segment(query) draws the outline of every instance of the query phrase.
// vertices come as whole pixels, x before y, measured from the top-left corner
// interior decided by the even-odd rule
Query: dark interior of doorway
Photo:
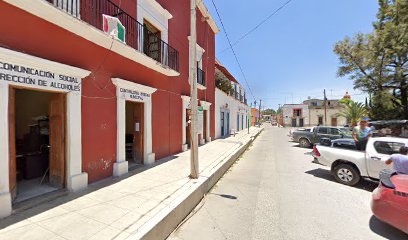
[[[62,138],[61,134],[57,134],[51,127],[57,128],[59,132],[63,131],[65,123],[63,117],[56,116],[57,112],[61,112],[64,108],[62,99],[64,98],[63,94],[36,91],[21,89],[12,89],[11,92],[12,97],[11,101],[14,106],[14,122],[10,122],[11,126],[13,130],[15,145],[11,145],[15,148],[11,151],[10,160],[11,164],[14,168],[10,170],[10,175],[15,179],[11,179],[11,184],[15,183],[14,199],[13,203],[18,203],[43,194],[54,191],[63,187],[64,175],[64,168],[55,166],[57,163],[50,161],[52,141],[49,133],[53,130],[53,139],[58,138]],[[53,160],[57,158],[54,150]],[[61,124],[60,126],[54,126],[57,122]],[[57,159],[64,162],[64,159]],[[50,116],[54,119],[50,121]]]
[[[126,112],[126,159],[128,162],[129,170],[132,170],[141,166],[142,166],[144,161],[143,156],[143,148],[144,140],[143,142],[144,116],[144,103],[133,102],[127,101],[125,110]]]

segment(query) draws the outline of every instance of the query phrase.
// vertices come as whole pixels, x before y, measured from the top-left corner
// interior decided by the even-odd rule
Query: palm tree
[[[340,113],[337,115],[346,118],[348,122],[352,124],[352,126],[356,126],[358,122],[359,121],[368,115],[368,112],[364,104],[358,102],[350,101],[345,105],[345,106],[344,110]]]

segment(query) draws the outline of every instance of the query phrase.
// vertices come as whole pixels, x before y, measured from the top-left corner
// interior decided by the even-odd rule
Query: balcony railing
[[[199,68],[197,68],[197,83],[203,86],[206,86],[205,77],[205,72]]]
[[[135,19],[109,0],[46,0],[58,8],[75,17],[79,18],[83,21],[103,31],[103,14],[118,18],[126,29],[125,40],[126,44],[138,51],[143,53],[164,65],[176,71],[179,71],[179,55],[178,51],[159,38],[160,36],[150,31]]]

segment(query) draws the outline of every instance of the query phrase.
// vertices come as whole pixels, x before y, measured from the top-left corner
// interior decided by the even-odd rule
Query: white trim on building
[[[0,80],[0,172],[0,218],[10,215],[12,206],[9,185],[9,122],[8,118],[9,106],[9,86],[17,86],[35,90],[43,90],[51,92],[59,92],[67,94],[67,135],[67,148],[66,152],[67,156],[66,162],[67,170],[67,188],[72,191],[77,191],[85,188],[88,183],[88,174],[82,171],[82,145],[81,106],[81,88],[72,83],[65,83],[75,89],[75,91],[51,86],[53,84],[62,84],[60,78],[46,78],[37,76],[34,84],[22,81],[8,81]],[[5,64],[13,64],[21,66],[54,73],[56,76],[65,75],[76,78],[78,82],[76,85],[80,85],[83,78],[89,75],[90,71],[51,61],[0,47],[0,72],[5,71]],[[13,72],[13,80],[26,78],[28,74],[16,72]],[[41,80],[41,83],[37,80]]]
[[[214,20],[208,10],[206,6],[205,5],[204,1],[199,1],[197,4],[197,6],[200,11],[211,28],[214,33],[217,34],[220,32],[220,31]]]
[[[112,83],[116,86],[117,100],[117,159],[113,167],[113,176],[120,176],[128,172],[128,163],[126,160],[126,144],[125,140],[126,126],[126,109],[125,111],[126,101],[139,102],[144,103],[144,134],[143,138],[144,146],[143,153],[144,151],[144,164],[147,165],[154,163],[155,159],[155,155],[152,151],[152,98],[151,96],[157,89],[118,78],[112,78]],[[125,90],[131,90],[129,91],[123,91]]]
[[[137,0],[137,19],[139,23],[143,24],[145,19],[160,31],[161,35],[161,39],[165,42],[168,42],[168,20],[174,17],[155,0]],[[140,39],[139,42],[143,42]],[[143,37],[142,35],[138,37]]]
[[[190,96],[181,95],[182,101],[182,150],[183,152],[188,150],[188,146],[187,139],[186,137],[188,133],[186,132],[187,124],[187,114],[186,112],[188,108],[189,110],[190,100]],[[212,103],[200,100],[200,103],[203,108],[204,111],[207,111],[206,118],[206,139],[202,138],[200,144],[202,145],[206,143],[204,142],[210,142],[212,141],[210,128],[211,118],[211,114],[210,107]]]

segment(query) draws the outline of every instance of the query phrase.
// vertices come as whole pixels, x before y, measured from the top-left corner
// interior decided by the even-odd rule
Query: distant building
[[[256,108],[251,108],[251,117],[252,115],[251,121],[251,125],[254,126],[259,122],[260,114],[258,109]]]
[[[308,105],[306,104],[284,104],[282,108],[282,110],[283,126],[288,127],[301,127],[309,125],[309,112]]]
[[[263,118],[263,120],[266,122],[270,122],[272,117],[272,115],[265,115],[264,113]]]
[[[249,122],[250,107],[246,104],[247,100],[245,90],[240,84],[226,68],[216,59],[215,66],[215,72],[220,73],[224,76],[230,81],[233,90],[231,92],[227,93],[223,91],[217,87],[215,89],[215,137],[218,138],[223,137],[242,130],[247,129]]]
[[[303,102],[303,103],[308,105],[309,111],[309,125],[312,126],[322,125],[329,126],[343,126],[347,124],[347,119],[338,115],[343,111],[344,107],[338,100],[326,100],[326,108],[324,105],[325,101],[320,99],[311,99]]]
[[[271,115],[271,123],[272,125],[276,125],[277,123],[277,115],[275,114],[273,115]]]
[[[281,125],[288,127],[289,126],[293,127],[314,126],[322,125],[325,126],[343,126],[347,124],[347,119],[338,115],[344,110],[344,105],[337,99],[330,99],[326,100],[318,99],[309,99],[300,104],[287,104],[283,105],[282,109],[282,113],[277,116],[277,122]],[[351,97],[347,91],[343,98],[344,99],[351,99]]]

